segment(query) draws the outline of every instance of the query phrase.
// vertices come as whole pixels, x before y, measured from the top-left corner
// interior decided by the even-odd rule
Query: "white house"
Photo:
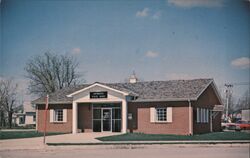
[[[24,102],[23,105],[23,112],[21,111],[17,113],[13,114],[13,115],[14,120],[15,118],[14,123],[19,126],[24,126],[31,125],[35,126],[36,122],[36,114],[34,106],[33,108],[30,102]]]

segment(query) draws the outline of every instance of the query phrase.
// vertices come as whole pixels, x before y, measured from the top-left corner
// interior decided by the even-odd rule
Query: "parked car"
[[[250,130],[250,121],[245,121],[239,120],[241,121],[237,121],[235,125],[236,126],[235,129],[238,130]]]
[[[236,128],[236,124],[235,123],[223,122],[222,121],[221,126],[224,131],[225,129],[230,130],[235,130]]]

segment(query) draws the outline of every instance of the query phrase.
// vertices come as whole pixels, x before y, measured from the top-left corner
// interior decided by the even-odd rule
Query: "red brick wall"
[[[197,108],[209,108],[207,109],[212,110],[214,106],[215,105],[219,105],[220,103],[214,91],[213,90],[212,86],[210,85],[203,93],[198,99],[197,101],[192,103],[195,111]],[[195,119],[194,118],[193,124],[193,128],[194,134],[197,134],[210,132],[210,117],[208,123],[197,123]],[[218,121],[215,126],[219,126],[214,128],[220,128],[220,120],[215,120]],[[196,114],[195,112],[193,113]]]
[[[161,102],[141,103],[132,102],[128,104],[128,113],[132,113],[133,117],[133,119],[132,120],[128,120],[128,128],[130,132],[140,132],[150,134],[178,134],[185,135],[189,134],[189,124],[188,119],[189,121],[188,112],[188,102]],[[150,120],[150,107],[173,107],[172,112],[173,120],[172,118],[172,123],[151,123]]]
[[[60,108],[67,109],[67,122],[59,123],[51,123],[50,120],[50,112],[48,109],[47,118],[47,132],[59,132],[68,133],[72,132],[72,105],[70,104],[63,104],[61,105],[49,105],[49,109],[50,109]],[[43,132],[44,130],[44,113],[45,105],[38,105],[38,114],[37,118],[38,120],[37,124],[37,128],[39,132]]]
[[[92,129],[92,107],[90,103],[85,103],[87,104],[78,104],[78,128],[83,130],[81,131],[83,132],[90,132],[94,131]]]

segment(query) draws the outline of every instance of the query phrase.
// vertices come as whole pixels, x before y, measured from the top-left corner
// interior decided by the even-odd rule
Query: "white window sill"
[[[164,121],[156,121],[153,123],[168,123],[170,122]]]
[[[62,121],[53,121],[52,123],[58,124],[57,123],[59,124],[66,123]]]
[[[210,122],[195,122],[198,124],[208,124]]]

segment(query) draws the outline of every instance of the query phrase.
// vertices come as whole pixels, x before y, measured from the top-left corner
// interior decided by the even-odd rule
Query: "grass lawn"
[[[43,136],[43,133],[38,132],[34,131],[0,131],[0,140],[5,139],[11,139],[24,138],[39,137]],[[65,133],[48,133],[45,135],[54,135],[63,134]]]
[[[97,138],[98,140],[105,141],[171,141],[180,140],[178,141],[187,140],[250,140],[250,133],[240,132],[213,132],[215,133],[211,133],[196,135],[191,136],[181,135],[177,135],[157,134],[151,134],[133,133],[129,133],[121,135],[109,136],[105,137],[101,137]]]

